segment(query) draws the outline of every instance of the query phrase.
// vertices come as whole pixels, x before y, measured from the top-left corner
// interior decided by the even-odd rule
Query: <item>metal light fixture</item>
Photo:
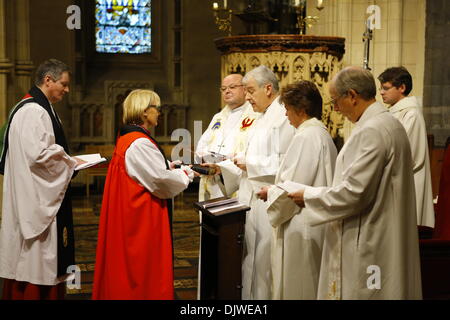
[[[300,32],[301,35],[304,35],[306,32],[306,28],[311,28],[314,24],[318,22],[319,18],[318,16],[306,16],[306,0],[292,0],[293,6],[295,8],[297,16],[297,22]],[[317,0],[317,4],[316,7],[320,12],[323,8],[324,10],[323,0]]]
[[[231,36],[231,32],[232,28],[231,26],[232,18],[232,10],[227,8],[227,0],[223,0],[223,5],[224,6],[220,7],[218,2],[213,2],[213,9],[215,20],[216,25],[217,25],[219,30],[228,32],[228,35]]]

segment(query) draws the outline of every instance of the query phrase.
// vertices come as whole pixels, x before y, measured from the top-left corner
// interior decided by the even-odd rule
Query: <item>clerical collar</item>
[[[369,106],[368,106],[359,118],[355,123],[355,125],[360,126],[369,119],[374,116],[381,113],[386,112],[390,112],[379,102],[376,101]]]
[[[151,138],[153,140],[154,140],[152,136],[151,135],[150,131],[147,130],[147,129],[140,125],[134,124],[127,124],[129,125],[125,125],[120,128],[120,136],[133,132],[140,132],[145,134]]]
[[[242,106],[232,109],[231,108],[231,113],[239,112],[239,111],[243,110],[244,106],[245,105],[240,105]]]
[[[317,126],[321,127],[326,129],[325,125],[321,121],[314,117],[313,117],[306,120],[295,129],[299,132],[308,127]]]
[[[264,116],[270,108],[276,103],[274,102],[278,102],[279,105],[279,96],[278,96],[276,97],[275,97],[271,103],[269,105],[262,113]]]
[[[418,108],[419,106],[418,102],[415,96],[407,96],[398,101],[397,103],[389,107],[389,110],[392,112],[397,112],[407,108],[411,108],[413,107]]]
[[[29,94],[36,100],[36,102],[42,106],[52,107],[51,106],[51,104],[47,97],[46,97],[44,93],[39,87],[35,86],[34,86],[29,90]]]

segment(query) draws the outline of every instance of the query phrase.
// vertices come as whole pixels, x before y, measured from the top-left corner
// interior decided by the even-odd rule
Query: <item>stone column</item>
[[[8,110],[7,87],[7,79],[8,75],[11,71],[13,65],[7,57],[6,38],[6,0],[0,0],[0,127],[6,122]],[[3,177],[1,174],[0,179],[0,209],[2,204],[3,184]],[[0,222],[1,220],[1,209],[0,211]]]
[[[7,92],[7,77],[10,72],[13,65],[7,57],[6,38],[6,0],[0,0],[0,126],[6,121],[8,109]]]
[[[424,85],[424,92],[423,109],[424,115],[427,125],[427,134],[434,134],[434,143],[436,148],[445,148],[447,139],[450,137],[450,69],[447,56],[450,49],[449,13],[450,3],[444,0],[435,0],[426,2],[426,49],[424,71],[426,69]],[[439,189],[437,184],[435,189]]]
[[[15,8],[16,26],[15,24],[16,32],[16,44],[15,50],[16,54],[15,65],[16,92],[17,98],[22,97],[29,89],[31,85],[31,77],[34,67],[31,60],[30,45],[29,0],[14,0]]]

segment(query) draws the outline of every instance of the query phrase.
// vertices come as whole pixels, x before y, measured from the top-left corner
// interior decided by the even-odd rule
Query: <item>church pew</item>
[[[435,207],[436,219],[435,227],[433,231],[431,239],[420,239],[421,266],[422,272],[422,281],[423,295],[424,299],[450,299],[450,147],[447,143],[447,145],[442,165],[439,188],[439,193],[438,202]]]
[[[445,148],[439,147],[434,147],[434,139],[432,135],[428,135],[429,150],[430,166],[431,173],[432,185],[433,198],[437,198],[436,197],[439,193],[440,180],[443,160],[445,152]]]

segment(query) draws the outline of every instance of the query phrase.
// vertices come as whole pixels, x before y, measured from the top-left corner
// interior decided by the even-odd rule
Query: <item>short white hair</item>
[[[360,95],[363,99],[367,101],[375,98],[376,94],[376,87],[375,80],[371,72],[363,68],[354,66],[350,66],[345,68],[338,73],[333,80],[336,91],[340,96],[347,94],[350,89],[352,89]]]
[[[251,78],[256,79],[255,80],[260,88],[265,85],[267,84],[271,84],[274,91],[277,92],[279,91],[279,82],[276,76],[269,68],[264,65],[261,65],[257,67],[248,72],[247,72],[242,81],[243,84],[247,84],[250,79]]]

